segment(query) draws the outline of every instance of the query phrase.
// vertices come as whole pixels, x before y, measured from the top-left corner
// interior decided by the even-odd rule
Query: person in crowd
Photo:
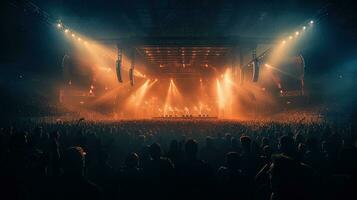
[[[144,185],[143,183],[144,179],[143,172],[141,168],[139,168],[139,157],[136,153],[132,153],[126,157],[124,167],[120,170],[119,181],[119,193],[118,197],[121,197],[125,199],[139,199],[145,195],[143,194],[147,194],[147,192],[141,193],[137,192],[137,189],[144,189]]]
[[[161,146],[157,143],[153,143],[149,148],[151,159],[150,163],[149,163],[148,167],[144,168],[144,171],[146,179],[148,186],[150,189],[148,190],[150,194],[157,198],[159,198],[159,194],[169,194],[171,189],[174,187],[171,183],[172,178],[173,179],[175,174],[174,167],[171,161],[167,158],[162,156],[162,151]]]
[[[198,154],[198,142],[192,139],[188,139],[185,145],[185,159],[182,166],[178,169],[181,182],[180,181],[182,190],[192,194],[192,196],[196,197],[208,195],[204,191],[209,191],[213,189],[213,179],[214,179],[212,170],[210,168],[204,161],[199,159],[197,154]]]
[[[259,159],[256,155],[256,154],[252,152],[251,139],[249,136],[242,136],[240,139],[241,144],[242,148],[241,161],[242,159],[242,169],[244,173],[251,177],[254,177],[258,171]]]
[[[218,177],[219,190],[222,195],[222,199],[230,199],[234,196],[239,194],[239,199],[250,199],[252,191],[253,185],[249,178],[245,175],[241,169],[241,160],[240,155],[236,152],[230,152],[226,154],[226,164],[218,169],[217,175]]]
[[[86,153],[84,151],[81,147],[75,146],[77,147],[70,147],[65,150],[62,158],[63,176],[59,180],[54,183],[53,190],[52,198],[62,200],[81,199],[92,200],[102,199],[102,190],[98,186],[91,182],[84,176],[85,162],[85,157]]]
[[[282,155],[287,156],[291,158],[297,159],[295,144],[294,146],[294,141],[290,136],[286,135],[285,135],[281,137],[279,141],[279,149]]]

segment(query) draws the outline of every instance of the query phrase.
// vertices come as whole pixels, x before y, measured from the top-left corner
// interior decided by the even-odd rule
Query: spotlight
[[[57,23],[57,28],[62,28],[62,24],[61,23]]]
[[[67,29],[66,28],[64,32],[67,33],[70,31]]]
[[[284,40],[283,39],[282,44],[286,44],[286,41]]]
[[[77,40],[80,41],[81,41],[81,38],[79,36]]]
[[[74,37],[75,37],[75,34],[73,32],[71,36]]]
[[[290,41],[292,39],[294,38],[291,36],[289,36]]]
[[[296,30],[295,35],[298,36],[299,34],[298,30],[297,32]]]
[[[306,26],[302,26],[304,27],[301,29],[306,30]]]
[[[312,25],[314,22],[312,19],[309,23]]]

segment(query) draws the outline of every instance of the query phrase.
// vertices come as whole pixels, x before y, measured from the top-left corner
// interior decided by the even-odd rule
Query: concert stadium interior
[[[6,163],[0,170],[8,189],[3,195],[7,199],[93,199],[162,198],[156,190],[175,199],[207,198],[228,199],[233,195],[238,199],[343,199],[355,193],[350,188],[356,184],[356,157],[357,77],[357,7],[353,1],[316,0],[306,1],[290,0],[250,1],[228,0],[112,0],[107,1],[61,0],[5,0],[0,12],[1,20],[0,86],[1,96],[0,140],[1,150],[0,161]],[[70,183],[79,188],[76,193],[60,184],[70,180],[75,170],[65,165],[74,161],[77,152],[87,161],[82,178]],[[198,145],[199,162],[186,164],[187,153],[194,152]],[[308,181],[299,178],[311,169],[318,175]],[[155,152],[163,152],[159,164],[155,163]],[[101,162],[105,163],[112,166],[109,171],[98,167]],[[210,166],[212,178],[205,167],[200,168],[201,162]],[[278,155],[276,159],[270,158],[265,151]],[[329,145],[335,145],[335,154],[331,153]],[[166,167],[172,164],[175,174]],[[350,162],[347,172],[342,170]],[[294,145],[293,150],[283,146]],[[256,155],[250,157],[254,147]],[[318,154],[310,154],[318,148]],[[78,191],[89,191],[86,195]],[[60,190],[55,192],[51,185]],[[13,156],[20,156],[16,162]],[[313,144],[319,146],[311,150]],[[40,179],[35,181],[36,173]],[[170,154],[176,148],[176,154]]]

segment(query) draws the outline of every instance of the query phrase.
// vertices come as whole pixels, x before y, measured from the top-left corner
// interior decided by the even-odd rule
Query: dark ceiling
[[[326,33],[324,37],[336,38],[331,32],[342,31],[342,37],[357,38],[356,8],[352,0],[341,1],[329,0],[257,0],[249,1],[227,0],[117,0],[101,1],[73,0],[69,1],[59,0],[33,0],[32,2],[55,19],[59,19],[67,26],[87,36],[103,42],[111,42],[131,38],[139,38],[142,45],[137,47],[138,52],[152,64],[157,65],[173,62],[177,64],[192,64],[199,60],[198,66],[213,62],[219,57],[221,58],[231,50],[232,45],[225,45],[228,43],[241,42],[271,42],[280,37],[288,34],[297,27],[311,19],[317,20],[322,16],[329,24],[330,36]],[[38,50],[38,55],[49,54],[48,49],[53,49],[53,55],[57,55],[59,51],[54,48],[53,33],[43,33],[44,28],[35,29],[38,18],[23,13],[29,13],[26,9],[22,9],[21,4],[31,2],[24,0],[9,0],[10,4],[16,2],[21,7],[15,9],[8,9],[2,13],[2,18],[9,24],[8,29],[3,29],[3,43],[17,47],[2,53],[7,59],[11,55],[15,59],[21,48],[24,55],[30,47],[34,54],[37,49],[32,49],[32,43],[36,42],[39,46],[43,46],[43,50]],[[338,42],[325,38],[333,46]],[[32,58],[32,54],[27,56]],[[207,50],[211,51],[207,54]]]
[[[131,36],[217,36],[238,36],[261,37],[275,37],[290,28],[294,27],[315,16],[319,10],[327,5],[327,1],[317,0],[310,1],[286,0],[268,0],[248,1],[226,0],[148,0],[96,1],[74,0],[70,1],[56,0],[50,1],[36,0],[35,3],[55,17],[77,30],[85,32],[94,37],[104,39]]]

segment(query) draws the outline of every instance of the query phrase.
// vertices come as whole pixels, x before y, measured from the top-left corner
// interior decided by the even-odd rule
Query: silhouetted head
[[[197,156],[198,148],[198,144],[195,140],[191,139],[187,141],[185,145],[185,152],[187,156],[192,158]]]
[[[263,137],[261,142],[261,146],[264,147],[268,145],[269,145],[269,139],[265,137]]]
[[[152,159],[156,160],[160,158],[162,154],[161,148],[159,144],[157,143],[152,143],[154,144],[150,145],[150,154],[152,158]]]
[[[125,165],[129,168],[134,168],[138,167],[139,161],[139,157],[136,153],[132,153],[126,157],[125,161]]]
[[[209,136],[207,136],[206,139],[206,146],[208,147],[212,147],[214,142],[213,143],[213,138]]]
[[[250,152],[251,150],[251,140],[249,136],[241,136],[240,139],[241,144],[244,151],[246,152]]]
[[[230,133],[226,133],[225,136],[225,138],[226,142],[231,143],[232,137]]]
[[[320,150],[319,149],[319,147],[317,139],[313,137],[309,138],[308,138],[306,142],[306,144],[307,150],[314,151]]]
[[[146,140],[146,136],[144,135],[140,135],[139,134],[138,139],[139,144],[144,144]]]
[[[227,167],[233,170],[241,169],[240,168],[240,157],[238,153],[236,152],[230,152],[226,154],[226,161]]]
[[[279,141],[279,143],[280,151],[285,154],[289,155],[293,154],[295,150],[294,145],[294,141],[291,137],[287,136],[282,136]]]
[[[53,139],[58,140],[60,136],[60,133],[57,131],[53,131],[52,133],[51,131],[50,138]]]
[[[301,143],[305,143],[305,139],[303,135],[299,133],[297,134],[296,134],[294,138],[295,142],[296,145],[297,143],[297,145]]]
[[[62,160],[64,173],[67,175],[76,176],[82,176],[85,165],[85,154],[86,154],[82,148],[77,146],[75,147],[71,147],[66,149],[63,154]]]
[[[293,160],[292,158],[282,155],[279,156],[275,158],[274,157],[273,163],[269,171],[270,175],[271,186],[274,192],[285,192],[283,191],[290,189],[288,188],[293,189],[292,187],[296,184],[297,177],[299,176],[299,168],[298,163]]]
[[[266,157],[270,159],[272,154],[272,150],[270,146],[267,145],[263,147],[263,152]]]

